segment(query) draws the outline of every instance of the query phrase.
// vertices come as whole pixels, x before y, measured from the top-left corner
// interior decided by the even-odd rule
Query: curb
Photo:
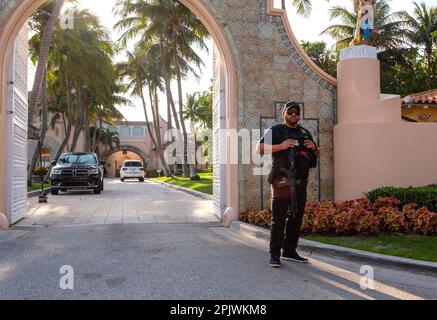
[[[303,249],[307,249],[320,252],[329,252],[342,255],[368,259],[370,260],[387,263],[398,266],[411,267],[426,269],[433,271],[437,271],[437,263],[433,262],[423,261],[374,253],[372,253],[356,249],[349,248],[332,245],[304,239],[299,239],[299,247]],[[255,226],[239,221],[233,221],[229,229],[234,232],[264,240],[270,241],[270,233],[268,230]]]
[[[31,198],[36,197],[40,194],[41,190],[39,189],[37,190],[35,190],[27,193],[27,198]],[[45,191],[50,191],[51,188],[44,188],[46,189],[42,189]]]
[[[207,194],[197,191],[183,187],[171,184],[166,182],[149,179],[149,181],[152,181],[163,185],[174,189],[188,193],[197,197],[202,198],[208,200],[213,200],[213,196],[208,194]]]

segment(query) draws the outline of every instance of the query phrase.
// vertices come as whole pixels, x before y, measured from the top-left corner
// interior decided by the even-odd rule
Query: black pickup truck
[[[63,153],[57,162],[55,161],[52,163],[53,167],[50,174],[51,182],[51,195],[58,195],[59,191],[78,190],[93,190],[95,194],[100,194],[104,188],[104,167],[105,163],[103,161],[99,161],[97,155],[94,153]]]

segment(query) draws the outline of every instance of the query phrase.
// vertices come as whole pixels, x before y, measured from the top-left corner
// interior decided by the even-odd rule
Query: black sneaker
[[[269,266],[275,268],[280,268],[281,266],[281,262],[279,257],[275,256],[271,256],[271,257],[270,261]]]
[[[286,261],[293,261],[301,263],[308,263],[308,259],[302,257],[294,250],[290,251],[286,250],[283,250],[282,259]]]

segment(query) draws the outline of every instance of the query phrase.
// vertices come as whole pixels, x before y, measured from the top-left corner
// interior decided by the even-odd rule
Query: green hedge
[[[378,197],[385,197],[394,198],[401,201],[399,205],[401,209],[405,204],[416,203],[420,209],[420,207],[426,207],[433,212],[437,212],[437,185],[428,185],[430,186],[418,187],[401,188],[389,187],[385,187],[374,190],[366,193],[366,197],[373,203],[377,200]]]
[[[159,176],[158,172],[155,170],[147,170],[146,173],[146,178],[155,178]],[[161,173],[161,176],[163,176],[163,173]]]

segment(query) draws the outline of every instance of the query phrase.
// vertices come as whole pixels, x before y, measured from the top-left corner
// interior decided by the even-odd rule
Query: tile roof
[[[437,104],[437,89],[432,89],[434,90],[431,90],[419,93],[412,94],[402,99],[402,104],[411,104],[409,103],[416,104]]]

